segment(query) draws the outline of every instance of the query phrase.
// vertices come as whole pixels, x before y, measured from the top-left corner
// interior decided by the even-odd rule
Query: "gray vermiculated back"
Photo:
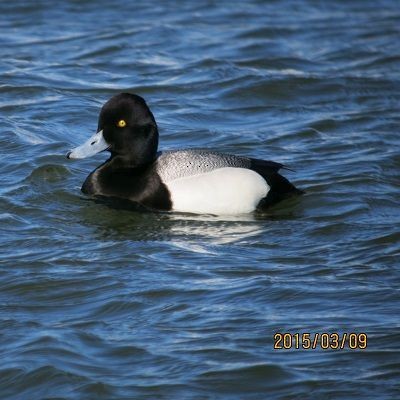
[[[164,182],[171,181],[175,179],[186,177],[208,172],[217,169],[227,167],[250,168],[250,159],[233,155],[219,153],[206,150],[192,149],[187,150],[171,151],[163,151],[157,160],[156,171]]]

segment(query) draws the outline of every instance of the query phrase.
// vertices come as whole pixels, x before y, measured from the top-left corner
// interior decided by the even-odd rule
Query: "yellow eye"
[[[120,120],[119,122],[118,120],[117,126],[121,128],[125,127],[126,125],[126,121],[124,120]]]

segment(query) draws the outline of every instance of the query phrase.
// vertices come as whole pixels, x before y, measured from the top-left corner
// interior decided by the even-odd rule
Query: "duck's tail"
[[[297,188],[286,178],[278,173],[281,168],[290,169],[281,164],[262,160],[252,159],[251,169],[260,174],[267,182],[270,187],[270,189],[267,195],[260,203],[259,208],[265,208],[291,197],[301,195],[305,193],[304,191]]]

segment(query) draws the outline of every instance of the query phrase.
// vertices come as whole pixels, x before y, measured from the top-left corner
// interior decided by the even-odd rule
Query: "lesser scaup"
[[[108,100],[102,108],[100,113],[97,132],[82,145],[69,152],[66,158],[75,159],[84,158],[106,150],[111,153],[111,157],[92,172],[86,179],[81,190],[89,195],[128,200],[154,210],[175,211],[195,213],[226,214],[248,213],[266,207],[292,195],[303,193],[277,172],[284,167],[281,163],[194,149],[157,152],[159,135],[155,118],[143,98],[135,94],[121,93]]]

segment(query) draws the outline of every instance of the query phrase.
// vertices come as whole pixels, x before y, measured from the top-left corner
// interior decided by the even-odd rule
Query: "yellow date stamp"
[[[354,350],[358,349],[362,350],[367,348],[367,333],[325,333],[327,332],[319,333],[287,333],[280,333],[278,332],[274,334],[274,349],[278,350],[301,349],[313,349],[332,350],[345,349],[345,348]]]

